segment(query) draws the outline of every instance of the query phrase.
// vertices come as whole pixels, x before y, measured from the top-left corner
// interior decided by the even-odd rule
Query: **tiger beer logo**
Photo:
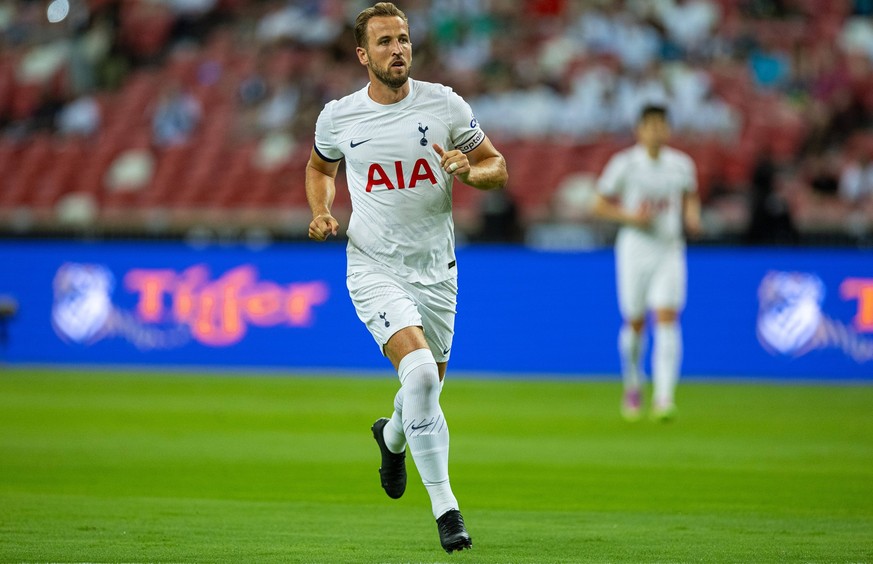
[[[843,299],[857,301],[857,313],[853,320],[854,324],[858,331],[863,332],[873,332],[873,279],[851,278],[846,278],[840,286],[840,294]]]
[[[66,340],[87,344],[109,336],[121,336],[141,349],[166,349],[180,346],[192,339],[206,346],[221,347],[236,344],[244,338],[250,327],[270,327],[277,326],[304,327],[313,324],[315,307],[326,302],[329,292],[327,284],[321,281],[302,282],[283,285],[275,282],[260,280],[254,265],[241,265],[213,280],[206,265],[196,265],[180,272],[168,269],[132,269],[123,276],[123,289],[133,295],[135,302],[134,310],[124,310],[111,302],[115,279],[106,267],[99,265],[66,264],[60,268],[55,279],[55,304],[53,310],[53,324],[58,334]]]
[[[762,346],[774,354],[800,356],[816,349],[835,348],[841,349],[846,355],[860,363],[873,361],[873,339],[865,338],[862,333],[873,331],[873,279],[846,278],[840,286],[840,297],[845,300],[855,300],[857,304],[857,314],[851,324],[830,318],[822,310],[825,293],[825,287],[821,279],[814,274],[794,272],[770,272],[763,279],[758,289],[759,307],[757,326],[757,335]]]

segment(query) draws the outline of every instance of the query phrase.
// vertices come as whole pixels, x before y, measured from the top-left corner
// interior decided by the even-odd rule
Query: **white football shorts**
[[[384,355],[384,347],[392,335],[401,329],[412,326],[422,326],[427,343],[437,363],[449,360],[453,340],[457,298],[457,278],[453,277],[441,283],[430,285],[411,283],[382,272],[369,271],[353,273],[347,277],[347,287],[358,316],[366,326]]]
[[[684,308],[686,299],[687,274],[684,242],[664,243],[640,245],[640,241],[619,237],[616,246],[616,272],[619,307],[624,320],[642,319],[648,310],[669,309],[680,311]]]

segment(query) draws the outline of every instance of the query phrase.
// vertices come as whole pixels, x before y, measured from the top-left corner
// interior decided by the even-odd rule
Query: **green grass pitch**
[[[622,422],[618,414],[618,381],[530,381],[463,378],[449,379],[441,400],[451,428],[451,476],[474,542],[474,550],[448,555],[441,550],[426,494],[411,464],[409,489],[401,501],[387,498],[378,485],[378,452],[368,428],[377,417],[389,414],[397,382],[387,371],[383,377],[264,376],[25,370],[6,368],[0,371],[0,562],[462,562],[513,563],[591,562],[873,562],[873,387],[688,381],[679,385],[680,418],[671,424]]]

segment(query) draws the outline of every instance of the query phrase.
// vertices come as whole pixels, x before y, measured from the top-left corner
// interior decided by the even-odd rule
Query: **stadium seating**
[[[269,169],[256,164],[261,135],[240,134],[238,88],[243,78],[261,66],[267,74],[305,77],[314,57],[312,45],[295,49],[239,43],[233,26],[217,25],[201,45],[191,44],[168,52],[175,16],[163,4],[138,0],[125,0],[120,10],[118,40],[137,63],[118,90],[96,93],[103,123],[93,139],[60,139],[44,131],[0,137],[0,217],[7,217],[17,209],[31,208],[50,218],[53,206],[66,194],[87,194],[98,204],[102,218],[126,216],[132,228],[147,213],[159,210],[195,211],[209,208],[221,222],[236,221],[238,209],[307,210],[303,182],[312,136],[295,130],[296,144],[285,162]],[[779,91],[757,89],[744,61],[723,61],[711,68],[712,92],[742,114],[742,128],[735,140],[679,134],[675,144],[690,153],[697,163],[700,189],[705,205],[724,193],[745,193],[757,157],[766,153],[782,164],[796,160],[810,131],[810,121]],[[526,222],[549,221],[554,205],[555,190],[567,176],[582,172],[597,175],[614,152],[633,143],[626,133],[581,140],[549,137],[493,139],[510,164],[511,177],[508,193],[515,199]],[[849,10],[847,2],[820,3],[813,0],[794,0],[788,4],[797,12],[815,17],[743,20],[760,45],[788,52],[801,46],[835,41]],[[162,89],[168,83],[182,84],[201,103],[204,117],[192,137],[180,146],[156,147],[151,142],[151,113]],[[47,84],[20,82],[14,73],[20,52],[0,53],[0,118],[13,125],[35,115],[46,96],[64,89],[68,78],[62,71]],[[154,157],[154,171],[144,188],[133,191],[108,191],[104,179],[114,159],[130,148],[142,148]],[[482,194],[464,187],[455,188],[455,206],[461,217],[474,218],[478,212]],[[259,14],[257,4],[241,0],[222,0],[216,8],[223,14]],[[736,26],[741,16],[738,1],[719,0],[725,27]],[[873,111],[873,77],[856,87],[867,111]],[[808,198],[796,198],[801,215],[830,208],[828,203],[816,203],[810,212]],[[347,208],[350,203],[340,176],[336,205]],[[114,4],[115,0],[90,0],[92,9]]]

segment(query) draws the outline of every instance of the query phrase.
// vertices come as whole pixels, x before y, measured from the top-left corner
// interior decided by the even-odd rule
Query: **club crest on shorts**
[[[386,327],[390,327],[390,321],[386,319],[387,315],[387,312],[380,312],[379,314],[380,320],[381,318],[384,322]]]

